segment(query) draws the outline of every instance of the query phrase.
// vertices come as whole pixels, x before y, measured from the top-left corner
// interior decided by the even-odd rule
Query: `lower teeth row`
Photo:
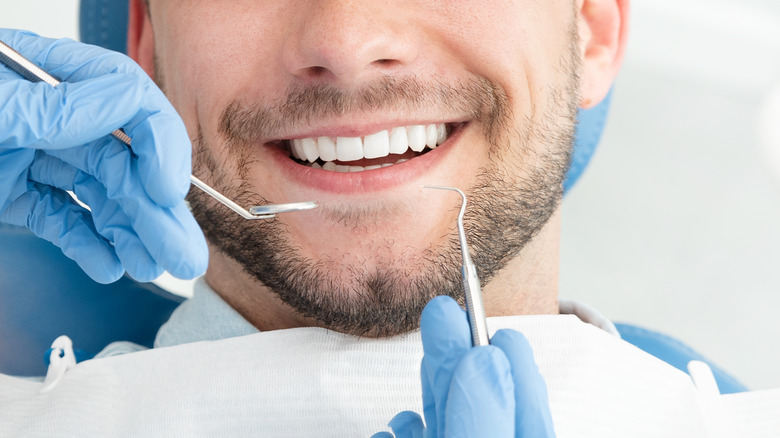
[[[393,163],[386,163],[381,165],[363,166],[358,166],[338,165],[331,161],[323,163],[325,165],[321,165],[318,163],[311,163],[310,166],[315,169],[320,169],[329,171],[333,171],[343,173],[356,172],[360,172],[368,170],[372,170],[387,167],[407,161],[407,159],[401,159]]]

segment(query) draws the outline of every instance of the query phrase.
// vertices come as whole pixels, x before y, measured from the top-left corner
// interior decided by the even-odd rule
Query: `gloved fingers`
[[[454,370],[461,358],[472,347],[469,324],[465,312],[451,297],[441,296],[435,298],[428,303],[421,314],[421,332],[424,354],[422,365],[428,384],[423,387],[423,391],[430,391],[428,398],[433,400],[434,409],[429,408],[430,403],[425,403],[429,406],[424,412],[426,416],[426,423],[431,437],[443,436],[443,428],[448,394]],[[429,417],[435,410],[435,418]],[[423,399],[427,399],[424,392]]]
[[[546,384],[535,361],[532,349],[526,338],[519,332],[512,330],[499,330],[491,339],[491,345],[502,350],[511,367],[512,378],[515,388],[516,426],[517,436],[550,437],[555,437],[549,405]]]
[[[92,209],[92,217],[98,232],[114,244],[115,251],[130,275],[141,281],[150,281],[158,276],[165,270],[180,278],[192,278],[204,272],[208,261],[208,252],[203,234],[183,201],[174,208],[160,207],[146,198],[142,187],[131,187],[126,196],[115,199],[109,198],[103,185],[95,178],[52,156],[39,152],[29,172],[30,179],[66,190],[71,190]]]
[[[125,145],[117,140],[110,137],[104,137],[85,147],[74,147],[58,150],[47,150],[46,154],[56,158],[93,177],[105,187],[107,196],[111,199],[118,200],[126,197],[131,193],[140,195],[148,199],[151,204],[155,201],[149,197],[142,183],[138,169],[138,163],[131,150]],[[180,198],[178,203],[184,199]]]
[[[425,427],[422,419],[418,413],[411,411],[403,411],[398,414],[391,420],[389,424],[396,438],[424,438]]]
[[[122,127],[133,140],[133,151],[138,156],[141,180],[150,197],[160,205],[172,207],[182,200],[188,192],[191,169],[191,145],[183,123],[166,97],[138,65],[125,55],[65,39],[53,41],[28,32],[0,30],[0,38],[61,81],[71,83],[58,85],[63,91],[46,100],[52,108],[21,112],[41,121],[28,134],[25,142],[8,142],[21,147],[31,147],[35,144],[55,144],[59,147],[69,147],[88,143]],[[0,78],[9,75],[22,81],[19,76],[4,68],[0,68]],[[31,100],[33,109],[41,104],[27,96],[20,96],[24,100]],[[71,90],[75,83],[85,88],[77,94]],[[37,134],[43,137],[37,143],[31,142]],[[90,107],[84,107],[84,96],[88,97]],[[56,114],[52,113],[58,105],[62,106]],[[73,134],[66,132],[65,127],[74,130]],[[45,84],[38,84],[42,87],[52,88]],[[0,146],[4,142],[0,133]],[[116,80],[117,84],[107,85]],[[30,117],[23,118],[29,123]]]
[[[462,358],[454,372],[447,401],[444,426],[447,437],[480,437],[507,438],[531,436],[536,438],[536,435],[515,435],[515,404],[514,387],[509,362],[500,349],[490,346],[472,348]]]
[[[392,433],[384,431],[380,432],[378,432],[372,435],[371,438],[396,438]]]
[[[92,222],[97,232],[111,244],[124,269],[134,278],[139,281],[150,281],[162,274],[162,270],[146,249],[140,239],[129,225],[131,222],[121,209],[118,203],[109,199],[105,195],[105,189],[92,178],[72,166],[42,152],[38,150],[35,160],[29,170],[29,178],[34,182],[53,186],[63,190],[69,190],[77,193],[78,199],[90,206],[90,214]]]
[[[62,249],[64,254],[75,261],[88,276],[101,283],[110,283],[120,279],[124,270],[111,245],[97,233],[86,210],[74,202],[66,192],[46,185],[30,183],[30,189],[18,198],[0,213],[0,221],[29,228],[35,235],[51,242]]]
[[[0,126],[5,127],[0,133],[0,148],[23,148],[58,149],[84,145],[109,134],[129,121],[137,114],[141,98],[137,77],[118,74],[113,76],[105,76],[77,83],[63,83],[54,88],[43,82],[31,82],[24,79],[0,81],[0,101],[4,102],[3,110],[0,114]]]

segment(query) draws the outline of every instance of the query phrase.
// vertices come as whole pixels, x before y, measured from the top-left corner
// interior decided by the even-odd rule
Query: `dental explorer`
[[[280,213],[293,212],[312,209],[317,207],[316,202],[301,202],[295,203],[254,206],[247,210],[209,186],[191,174],[191,183],[244,218],[249,219],[269,219]],[[0,40],[0,61],[12,70],[34,83],[41,81],[53,86],[60,84],[58,80],[36,65],[5,43]],[[120,129],[112,131],[111,135],[124,144],[131,148],[131,138]]]
[[[466,309],[471,330],[472,340],[474,346],[482,346],[489,345],[488,332],[485,313],[480,284],[475,265],[470,255],[465,233],[463,222],[467,201],[465,194],[459,189],[452,187],[426,186],[424,187],[430,189],[450,190],[459,193],[462,199],[462,203],[457,220],[457,225],[462,256],[462,269],[461,269]]]

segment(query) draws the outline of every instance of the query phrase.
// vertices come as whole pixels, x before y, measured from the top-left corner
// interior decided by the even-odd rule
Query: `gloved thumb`
[[[447,438],[462,437],[470,437],[515,438],[515,402],[514,387],[509,362],[500,349],[490,346],[473,348],[463,357],[454,372],[448,396],[445,415],[444,434]]]

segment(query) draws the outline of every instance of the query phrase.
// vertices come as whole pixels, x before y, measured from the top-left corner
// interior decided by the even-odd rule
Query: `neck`
[[[261,331],[266,331],[309,326],[320,326],[315,321],[298,314],[295,310],[285,303],[267,287],[250,276],[236,261],[210,246],[210,261],[206,276],[206,281],[217,294],[248,321]]]
[[[559,314],[558,303],[559,254],[560,226],[560,206],[546,224],[539,232],[522,250],[519,255],[513,259],[488,283],[483,286],[483,299],[487,316],[498,316],[540,314]]]

